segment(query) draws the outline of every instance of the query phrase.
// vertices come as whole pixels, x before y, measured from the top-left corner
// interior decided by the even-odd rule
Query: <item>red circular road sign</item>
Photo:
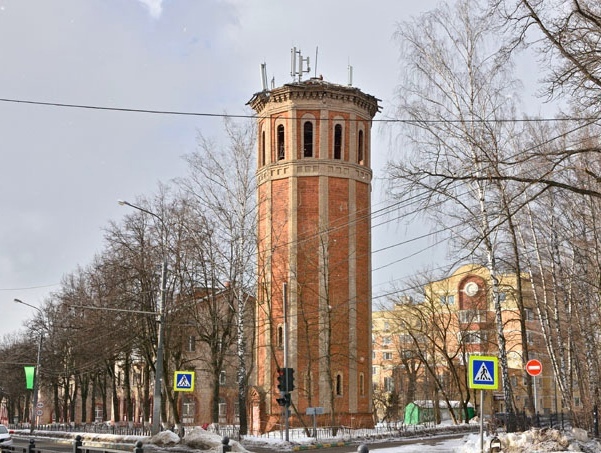
[[[527,362],[526,366],[526,370],[529,375],[535,377],[533,376],[538,376],[542,371],[542,364],[539,360],[533,359],[532,359]]]

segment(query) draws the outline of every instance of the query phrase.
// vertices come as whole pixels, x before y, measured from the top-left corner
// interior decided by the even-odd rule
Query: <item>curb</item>
[[[314,445],[301,446],[297,446],[292,448],[292,451],[302,451],[326,448],[338,447],[350,445],[350,443],[348,442],[335,442],[335,443],[313,444]]]

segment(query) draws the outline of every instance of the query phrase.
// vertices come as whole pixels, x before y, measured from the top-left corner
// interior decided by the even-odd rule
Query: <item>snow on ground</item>
[[[85,444],[109,442],[133,444],[139,440],[143,442],[145,451],[153,451],[180,453],[184,450],[188,451],[221,452],[222,436],[197,427],[187,432],[183,439],[171,431],[164,431],[151,438],[145,437],[104,435],[85,433],[36,432],[51,437],[72,438],[79,434]],[[601,442],[589,439],[586,432],[580,429],[574,429],[570,432],[566,433],[551,429],[534,429],[521,433],[498,434],[503,453],[566,452],[574,452],[597,453],[601,452]],[[410,440],[406,438],[402,440],[407,443],[390,448],[378,448],[378,443],[366,443],[370,453],[422,453],[426,452],[447,453],[481,453],[480,438],[478,433],[466,435],[457,439],[441,439],[437,442],[435,437]],[[246,436],[242,444],[233,440],[228,441],[232,452],[252,453],[254,447],[268,448],[279,452],[292,450],[293,444],[277,438],[270,438]],[[315,438],[294,437],[294,445],[311,445],[315,443]],[[491,436],[484,436],[484,451],[488,453],[491,440]],[[349,446],[349,451],[357,451],[357,445]],[[348,439],[331,439],[332,443]],[[28,431],[14,434],[28,434]],[[329,442],[322,439],[321,444]]]
[[[582,432],[568,435],[563,434],[556,430],[531,430],[523,433],[499,434],[503,453],[528,453],[551,452],[576,452],[597,453],[601,452],[601,444],[597,441],[582,437]],[[481,453],[479,434],[470,434],[460,439],[446,440],[435,446],[418,443],[390,448],[369,448],[370,453],[414,453],[435,452],[460,453]],[[484,452],[488,452],[491,444],[492,436],[484,436]]]

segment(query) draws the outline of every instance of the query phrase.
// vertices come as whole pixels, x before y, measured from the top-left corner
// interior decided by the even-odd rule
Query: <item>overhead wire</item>
[[[0,98],[0,102],[24,104],[55,107],[113,111],[122,112],[173,115],[196,116],[231,118],[259,118],[260,116],[249,114],[234,114],[168,110],[157,110],[134,108],[76,104],[5,98]],[[581,125],[548,140],[544,143],[534,145],[528,149],[519,151],[519,153],[530,151],[574,132],[600,120],[594,117],[565,117],[563,118],[536,118],[514,119],[474,120],[430,120],[384,119],[373,119],[374,122],[421,124],[448,122],[494,122],[553,122],[584,121],[588,124]],[[410,200],[401,200],[381,209],[357,216],[354,212],[355,219],[328,230],[330,232],[347,227],[352,223],[360,222],[368,218],[374,219],[387,214],[392,210],[404,203],[412,204]],[[0,288],[0,291],[34,289],[56,286],[56,284],[20,288]],[[415,238],[407,241],[401,241],[388,247],[392,248],[419,239]],[[302,241],[314,238],[320,234],[317,230],[312,236],[301,238],[296,241]],[[374,228],[398,219],[398,217],[373,226]],[[373,270],[379,270],[395,263],[391,263],[379,267]],[[281,245],[282,246],[291,245],[292,241]],[[377,253],[383,250],[376,250],[371,253]],[[438,232],[433,232],[425,236],[436,234]],[[288,118],[297,118],[293,116],[284,116]],[[448,230],[448,227],[440,231]],[[398,262],[408,258],[405,258],[397,261]]]
[[[191,111],[137,108],[131,107],[102,106],[90,104],[55,102],[13,98],[0,98],[0,102],[18,104],[65,108],[132,113],[202,117],[262,119],[270,118],[268,116],[264,116],[252,114],[234,114]],[[599,121],[599,118],[593,117],[561,117],[557,118],[521,118],[491,119],[469,119],[447,120],[417,120],[413,119],[393,118],[372,119],[371,122],[388,123],[416,124],[421,123],[425,124],[448,123],[516,123],[549,122],[591,121]],[[285,119],[298,119],[299,117],[287,115],[281,115],[280,118]],[[321,120],[329,121],[329,117]]]

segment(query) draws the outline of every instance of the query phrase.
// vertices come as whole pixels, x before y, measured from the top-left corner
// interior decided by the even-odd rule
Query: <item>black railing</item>
[[[28,446],[1,445],[1,453],[57,453],[57,450],[47,449],[41,449],[36,447],[34,439],[30,439]],[[82,440],[81,436],[76,436],[73,442],[73,453],[123,453],[123,450],[98,447],[84,446]],[[132,449],[134,453],[144,453],[142,441],[138,441]]]
[[[58,453],[54,450],[48,449],[40,449],[36,448],[34,439],[30,439],[29,444],[23,447],[8,445],[0,445],[1,453]],[[73,442],[73,453],[123,453],[124,450],[114,449],[110,449],[101,447],[83,446],[82,437],[78,435]],[[231,452],[230,440],[227,436],[224,436],[221,441],[219,452]],[[132,449],[133,453],[144,453],[143,444],[141,441],[137,441],[135,445]]]
[[[86,424],[66,423],[40,424],[35,429],[39,431],[66,432],[68,433],[77,432],[103,434],[122,435],[147,436],[151,436],[151,427],[138,424],[126,423],[84,423]],[[30,425],[26,424],[9,424],[7,428],[15,430],[28,430]]]
[[[531,428],[552,428],[562,430],[570,429],[573,425],[571,417],[566,413],[560,413],[538,414],[531,416],[527,416],[525,412],[512,413],[514,414],[500,413],[495,414],[491,420],[488,427],[488,431],[495,432],[500,429],[512,432],[519,431],[525,431]]]

